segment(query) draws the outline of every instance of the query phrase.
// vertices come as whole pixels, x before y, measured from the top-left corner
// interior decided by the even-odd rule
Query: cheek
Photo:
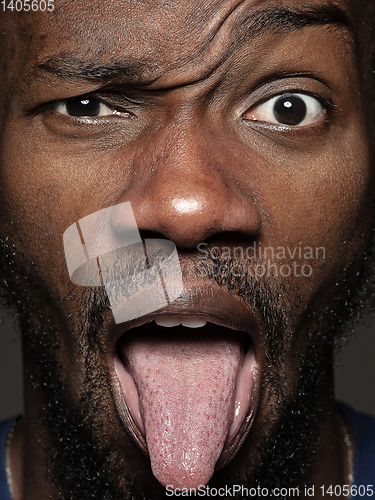
[[[68,274],[63,247],[63,234],[69,226],[83,217],[109,205],[115,204],[120,187],[119,176],[114,178],[116,155],[108,155],[96,146],[83,144],[73,139],[67,144],[57,140],[51,140],[44,128],[33,127],[23,120],[19,125],[10,123],[5,133],[0,172],[0,199],[2,206],[0,217],[1,224],[0,233],[3,238],[9,236],[16,246],[28,259],[36,265],[40,277],[45,280],[50,290],[58,295],[71,286]],[[126,174],[122,170],[122,186],[127,183]]]
[[[84,180],[79,174],[72,175],[72,161],[65,163],[63,158],[58,160],[54,148],[45,144],[34,134],[25,134],[25,130],[9,129],[4,141],[6,145],[2,160],[0,198],[3,209],[0,216],[2,237],[8,236],[20,252],[36,265],[39,275],[47,281],[49,287],[59,287],[62,281],[68,282],[63,246],[62,235],[72,219],[79,218],[79,208],[85,206],[84,195],[78,188]]]
[[[284,271],[289,296],[295,305],[296,321],[303,320],[307,305],[315,308],[318,301],[322,308],[332,304],[332,298],[338,298],[340,292],[344,296],[351,287],[361,264],[361,258],[369,243],[372,224],[372,193],[367,144],[358,138],[345,148],[333,148],[317,162],[304,160],[302,168],[296,167],[278,175],[277,189],[268,194],[266,209],[271,214],[268,234],[264,235],[263,245],[279,248],[279,267],[286,264]],[[298,303],[300,308],[298,315]]]
[[[369,161],[364,152],[355,155],[349,154],[341,154],[337,152],[319,163],[310,164],[304,164],[303,171],[295,172],[293,176],[279,178],[277,189],[273,198],[269,196],[270,202],[269,209],[274,215],[274,233],[280,241],[295,241],[300,237],[305,242],[314,242],[319,245],[324,244],[330,249],[330,258],[339,253],[340,249],[337,243],[346,241],[345,245],[350,245],[365,228],[371,197],[368,167]]]

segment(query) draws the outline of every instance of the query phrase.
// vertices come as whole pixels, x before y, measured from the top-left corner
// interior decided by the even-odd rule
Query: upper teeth
[[[181,324],[186,327],[191,328],[198,328],[202,327],[206,325],[207,321],[203,320],[199,318],[192,317],[188,317],[180,316],[182,317],[174,316],[163,316],[155,319],[156,324],[160,326],[167,327],[173,327],[177,326]]]

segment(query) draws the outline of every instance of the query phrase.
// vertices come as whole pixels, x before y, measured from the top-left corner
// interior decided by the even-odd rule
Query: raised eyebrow
[[[268,35],[274,33],[288,33],[297,31],[310,26],[320,26],[338,30],[342,32],[351,49],[355,52],[358,31],[354,22],[343,9],[335,5],[315,5],[307,4],[303,8],[283,7],[273,7],[245,12],[244,17],[235,34],[238,41],[250,43],[252,39],[262,35]],[[101,64],[97,61],[78,58],[74,54],[64,53],[48,58],[39,63],[36,69],[38,74],[48,74],[65,81],[73,83],[81,81],[87,81],[99,84],[112,83],[133,86],[149,86],[157,79],[157,68],[155,64],[149,61],[126,60],[121,62],[111,62],[107,64]]]
[[[276,33],[289,33],[297,31],[307,27],[319,26],[334,30],[338,30],[344,35],[346,40],[354,51],[356,50],[358,31],[357,27],[354,21],[345,10],[336,5],[318,5],[306,4],[303,8],[285,7],[272,7],[245,14],[240,28],[241,38],[252,38],[263,34]]]

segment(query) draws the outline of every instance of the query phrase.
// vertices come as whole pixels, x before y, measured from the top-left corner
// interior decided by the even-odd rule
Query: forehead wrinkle
[[[115,83],[120,80],[130,84],[149,85],[162,75],[155,60],[137,60],[133,56],[122,62],[115,61],[100,63],[108,54],[112,55],[102,47],[96,52],[94,43],[89,49],[90,55],[77,57],[77,50],[67,51],[60,54],[52,55],[43,58],[41,62],[37,63],[31,72],[31,80],[40,75],[41,77],[51,75],[68,82],[74,82],[78,80],[87,80],[97,83],[110,81]],[[211,10],[204,4],[205,18],[205,25],[202,31],[203,48],[190,46],[190,55],[184,58],[177,57],[179,64],[170,64],[171,69],[176,68],[197,57],[203,52],[229,15],[241,4],[249,0],[222,0],[214,9],[211,5]],[[202,20],[202,15],[197,15],[197,9],[193,7],[186,19],[186,25],[192,26],[197,23],[197,18]],[[252,0],[254,6],[263,0]],[[174,46],[178,47],[177,39]],[[207,24],[206,18],[210,18]]]
[[[211,36],[201,48],[197,55],[190,54],[180,59],[178,63],[170,67],[171,78],[176,78],[175,70],[180,71],[185,68],[184,79],[186,84],[196,82],[207,78],[219,68],[226,59],[238,49],[250,44],[260,37],[294,33],[308,27],[318,27],[339,32],[343,37],[343,41],[349,44],[352,51],[356,52],[357,29],[354,22],[344,10],[335,5],[326,4],[322,5],[306,4],[304,8],[298,8],[290,6],[280,7],[271,7],[263,9],[244,9],[237,14],[238,6],[232,10],[230,15],[217,26]],[[210,65],[204,65],[207,60],[211,61]],[[168,81],[168,77],[162,80]],[[190,76],[191,82],[187,81]]]
[[[45,77],[49,74],[63,80],[74,82],[80,79],[98,82],[112,80],[116,82],[121,78],[132,83],[148,84],[154,80],[157,73],[157,67],[156,58],[149,55],[147,60],[138,60],[134,57],[122,57],[121,44],[111,48],[106,38],[100,37],[107,25],[102,17],[100,23],[95,24],[96,14],[86,16],[85,28],[81,33],[91,38],[78,37],[72,48],[68,48],[54,54],[53,48],[50,55],[46,44],[47,40],[61,39],[64,45],[65,38],[62,32],[69,28],[64,23],[64,18],[69,19],[70,15],[68,2],[59,4],[59,12],[62,23],[60,33],[53,24],[41,24],[44,33],[39,37],[43,44],[37,48],[46,52],[42,55],[35,54],[36,62],[33,68],[29,60],[23,75],[22,87],[27,87],[37,80]],[[209,24],[217,22],[219,18],[225,16],[227,11],[231,12],[239,4],[249,0],[213,0],[206,3],[193,2],[188,8],[184,5],[185,16],[184,26],[189,28],[186,33],[191,32],[191,37],[184,40],[174,39],[174,52],[179,60],[178,49],[179,42],[181,48],[189,47],[194,54],[194,42]],[[131,0],[134,5],[134,12],[130,12],[131,16],[129,20],[131,26],[138,24],[136,7],[140,4],[150,4],[147,8],[148,19],[150,12],[153,25],[157,27],[160,20],[156,14],[173,12],[169,1],[164,2],[162,7],[155,2]],[[159,56],[165,51],[170,57],[171,52],[170,47],[165,47],[154,42],[155,54]],[[169,27],[168,15],[160,26],[167,26],[168,33],[179,27],[172,22]],[[121,25],[122,16],[115,16],[115,25]],[[123,20],[122,25],[126,34],[128,21]],[[198,6],[203,7],[203,12],[199,12]],[[263,0],[251,0],[255,4]],[[45,29],[51,29],[52,37]],[[88,20],[91,31],[86,27]],[[107,19],[111,20],[111,12]],[[155,16],[151,13],[155,9]],[[182,35],[184,30],[179,30]],[[79,26],[79,14],[77,20]],[[36,28],[35,23],[32,30]]]
[[[181,83],[175,82],[173,86],[179,86],[205,79],[215,72],[234,51],[245,44],[250,44],[258,37],[292,33],[310,26],[320,26],[337,30],[345,34],[353,48],[355,44],[355,25],[346,12],[337,6],[324,4],[308,4],[303,8],[289,6],[258,9],[253,6],[260,2],[254,2],[249,10],[247,0],[234,0],[224,12],[219,9],[212,17],[201,37],[202,41],[184,55],[177,50],[175,59],[163,65],[155,61],[138,59],[131,55],[128,60],[103,62],[103,53],[79,57],[75,51],[49,56],[37,64],[37,75],[32,71],[31,78],[50,74],[62,80],[69,82],[84,80],[96,83],[122,83],[132,85],[158,86],[164,84],[168,86],[168,79],[182,79]],[[180,73],[179,78],[176,72]]]

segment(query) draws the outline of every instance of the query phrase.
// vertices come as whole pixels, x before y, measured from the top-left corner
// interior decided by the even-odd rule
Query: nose
[[[211,132],[192,127],[181,130],[165,130],[152,140],[136,156],[132,166],[131,185],[118,202],[131,201],[139,230],[156,232],[175,243],[179,248],[192,248],[216,234],[233,232],[252,237],[259,232],[261,224],[260,213],[237,174],[242,169],[235,151]],[[121,213],[115,218],[121,226]]]

